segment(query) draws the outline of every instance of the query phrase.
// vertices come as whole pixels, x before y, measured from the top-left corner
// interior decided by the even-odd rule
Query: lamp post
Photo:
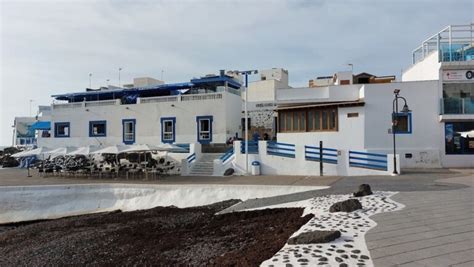
[[[401,96],[399,96],[400,90],[401,89],[395,89],[394,92],[394,99],[392,105],[392,125],[393,147],[393,164],[394,166],[393,175],[398,175],[397,167],[396,152],[396,128],[398,124],[398,99],[402,99],[404,101],[404,105],[402,109],[402,113],[406,114],[410,112],[410,110],[408,107],[407,102],[405,98]]]
[[[122,67],[119,67],[118,72],[118,78],[119,82],[118,86],[121,87],[121,78],[120,74],[121,74]]]
[[[245,95],[244,109],[245,117],[245,123],[244,121],[245,127],[245,163],[246,161],[245,167],[245,171],[247,175],[248,173],[248,109],[247,105],[248,99],[248,75],[257,74],[258,74],[258,70],[248,70],[244,71],[234,71],[234,73],[240,74],[245,76],[245,86],[246,90]]]
[[[91,88],[91,81],[92,73],[89,73],[89,88]]]

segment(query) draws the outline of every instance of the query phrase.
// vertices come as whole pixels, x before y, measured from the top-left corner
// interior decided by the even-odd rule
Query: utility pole
[[[248,70],[246,71],[233,71],[236,73],[245,75],[245,98],[244,107],[245,117],[244,121],[245,127],[245,163],[246,161],[245,168],[246,174],[248,174],[248,127],[248,105],[247,107],[248,99],[248,75],[257,74],[259,70]]]

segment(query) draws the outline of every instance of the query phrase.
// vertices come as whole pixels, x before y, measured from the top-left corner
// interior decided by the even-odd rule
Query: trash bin
[[[253,160],[251,169],[252,175],[260,175],[260,162],[256,161],[254,161]]]

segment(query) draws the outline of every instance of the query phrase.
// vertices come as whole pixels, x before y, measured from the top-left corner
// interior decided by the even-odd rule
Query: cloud
[[[122,82],[128,82],[138,76],[150,76],[159,77],[164,69],[164,79],[168,82],[186,81],[193,77],[216,72],[220,69],[235,69],[283,67],[289,69],[291,85],[304,86],[308,80],[318,75],[327,75],[347,67],[346,63],[352,63],[356,72],[366,71],[381,75],[398,74],[410,64],[411,50],[420,44],[422,40],[449,24],[464,24],[472,21],[474,12],[473,1],[452,1],[447,8],[445,1],[187,1],[172,1],[42,1],[16,2],[4,1],[1,5],[1,59],[0,144],[9,144],[11,140],[11,126],[14,116],[28,115],[29,99],[34,99],[36,104],[47,104],[51,102],[50,95],[83,90],[88,84],[88,74],[93,73],[93,86],[105,85],[107,78],[113,83],[117,83],[119,67],[123,67]],[[461,7],[454,12],[448,12],[452,6]]]

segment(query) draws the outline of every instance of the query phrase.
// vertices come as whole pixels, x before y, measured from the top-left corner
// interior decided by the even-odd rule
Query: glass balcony
[[[441,114],[474,114],[474,98],[472,97],[468,97],[466,98],[445,98],[441,99]]]

